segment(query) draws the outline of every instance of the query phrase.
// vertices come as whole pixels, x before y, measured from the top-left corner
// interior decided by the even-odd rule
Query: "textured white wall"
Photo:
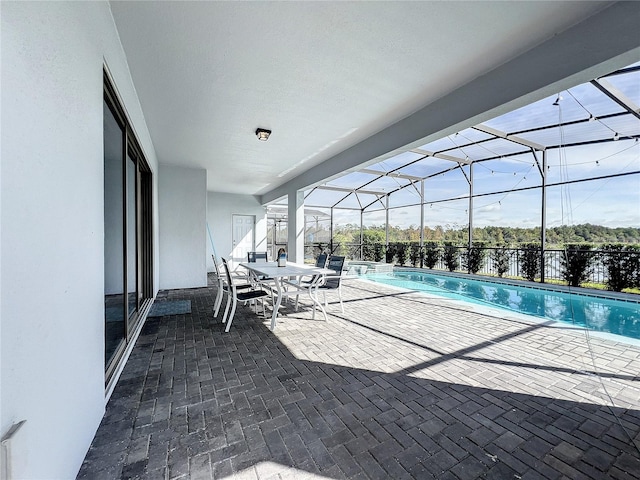
[[[103,64],[107,63],[153,171],[157,172],[157,161],[107,2],[0,2],[2,46],[1,133],[1,249],[0,314],[1,318],[0,433],[4,433],[14,421],[27,420],[12,444],[14,479],[75,478],[104,412],[104,318],[103,121],[102,117]]]
[[[230,258],[232,251],[232,218],[233,214],[242,215],[252,215],[256,217],[255,236],[255,251],[267,251],[267,241],[266,237],[267,231],[266,210],[253,195],[248,195],[208,192],[207,197],[207,221],[219,262],[221,257]],[[207,253],[206,258],[208,271],[213,271],[211,241],[207,234]]]
[[[207,286],[206,267],[206,213],[207,209],[206,170],[185,168],[161,165],[159,177],[159,239],[160,261],[160,289],[167,289],[199,287]]]

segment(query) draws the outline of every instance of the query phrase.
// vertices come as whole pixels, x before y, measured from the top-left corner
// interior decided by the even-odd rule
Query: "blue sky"
[[[640,174],[576,183],[547,189],[547,226],[555,226],[588,223],[614,227],[640,227]],[[558,151],[549,153],[548,183],[555,183],[567,179],[576,180],[640,170],[640,143],[632,140],[575,148],[562,153],[561,159]],[[534,227],[541,224],[541,189],[537,189],[474,198],[474,224],[479,227],[490,225],[521,227]],[[475,193],[488,192],[542,184],[537,167],[517,161],[503,163],[500,171],[485,170],[477,164],[474,179]],[[425,225],[433,227],[439,225],[460,228],[468,223],[468,199],[425,204]],[[425,182],[425,198],[434,200],[465,194],[468,190],[468,184],[462,173],[451,172]],[[403,227],[420,224],[420,208],[416,206],[393,208],[390,212],[390,225]],[[419,202],[419,196],[415,190],[408,188],[392,196],[391,206]],[[359,211],[352,212],[336,209],[334,213],[337,223],[359,223]],[[365,224],[381,225],[385,223],[385,213],[381,210],[365,214]]]
[[[562,146],[548,150],[547,184],[640,171],[640,142],[630,137],[640,135],[640,120],[630,115],[599,118],[625,111],[588,82],[488,121],[483,124],[510,133],[542,126],[554,127],[518,135],[540,144]],[[541,188],[514,193],[513,189],[541,185],[541,177],[532,153],[476,163],[474,167],[474,194],[508,191],[510,192],[474,198],[474,225],[480,227],[491,225],[522,227],[539,227],[541,219]],[[547,189],[547,226],[554,226],[589,223],[613,227],[640,227],[640,173],[620,177],[580,182]],[[468,223],[468,200],[437,201],[467,195],[470,187],[461,170],[455,170],[425,180],[425,225],[461,228]],[[514,149],[513,144],[500,140],[477,144],[473,143],[489,137],[484,133],[469,129],[423,146],[423,150],[434,151],[456,148],[448,154],[473,160],[507,154]],[[390,224],[401,228],[420,225],[420,207],[408,205],[420,202],[420,196],[416,189],[409,187],[391,195],[390,206],[401,206],[390,211]],[[446,160],[429,157],[398,171],[406,174],[424,177],[456,165]],[[640,72],[607,78],[633,102],[640,102]],[[411,152],[405,152],[369,168],[388,172],[421,157]],[[331,185],[353,188],[376,177],[362,172],[355,172],[330,182]],[[384,177],[365,188],[383,193],[396,189],[408,181],[398,178]],[[360,212],[334,209],[335,224],[359,223]],[[386,216],[383,210],[365,213],[365,225],[384,225]],[[319,192],[308,201],[333,203],[344,194],[336,192]],[[617,141],[574,147],[561,147],[569,143],[597,139],[611,139],[619,137]],[[584,120],[580,123],[558,127],[559,122]],[[362,204],[369,203],[376,197],[370,195],[361,197]],[[344,205],[358,206],[353,194]]]

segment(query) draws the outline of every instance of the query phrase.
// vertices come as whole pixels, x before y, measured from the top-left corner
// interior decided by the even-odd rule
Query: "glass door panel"
[[[137,169],[135,161],[127,154],[127,178],[126,182],[127,188],[127,192],[126,196],[127,202],[126,243],[127,267],[128,316],[130,317],[138,310],[137,283],[138,274],[137,261],[137,194]]]
[[[124,343],[126,336],[124,292],[124,247],[123,238],[124,234],[123,175],[123,164],[122,160],[124,144],[124,131],[105,102],[103,106],[104,128],[104,267],[105,323],[105,365],[109,364],[120,345]]]

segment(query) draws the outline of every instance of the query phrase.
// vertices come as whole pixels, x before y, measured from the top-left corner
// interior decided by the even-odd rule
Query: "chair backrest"
[[[327,254],[323,253],[322,253],[317,257],[316,262],[316,267],[324,268],[327,262]]]
[[[325,282],[322,288],[332,289],[336,289],[340,287],[341,276],[345,260],[345,256],[330,256],[327,263],[326,268],[336,271],[336,275],[326,275]]]
[[[341,275],[344,266],[345,258],[344,256],[330,256],[328,260],[327,266],[326,268],[333,270],[339,275]]]
[[[249,263],[263,262],[267,262],[267,252],[247,252],[248,262]]]
[[[214,271],[217,277],[220,277],[220,273],[219,269],[215,255],[212,255],[212,258],[214,267]]]
[[[229,267],[227,261],[224,257],[221,257],[223,263],[227,281],[228,288],[231,290],[235,289]]]

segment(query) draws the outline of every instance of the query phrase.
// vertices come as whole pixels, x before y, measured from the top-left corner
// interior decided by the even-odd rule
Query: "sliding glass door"
[[[126,225],[127,285],[127,312],[129,318],[133,317],[138,308],[137,281],[138,274],[137,265],[137,195],[137,170],[135,162],[128,153],[126,163],[126,189],[127,209]]]
[[[133,335],[145,309],[149,304],[153,294],[151,201],[152,175],[113,88],[105,74],[103,111],[104,123],[104,263],[105,307],[105,369],[108,382]]]
[[[105,300],[105,363],[109,364],[126,339],[124,294],[125,286],[123,271],[125,254],[123,242],[124,210],[124,192],[122,180],[124,176],[122,158],[125,142],[125,130],[111,110],[105,101],[103,105],[104,129],[104,278]]]

